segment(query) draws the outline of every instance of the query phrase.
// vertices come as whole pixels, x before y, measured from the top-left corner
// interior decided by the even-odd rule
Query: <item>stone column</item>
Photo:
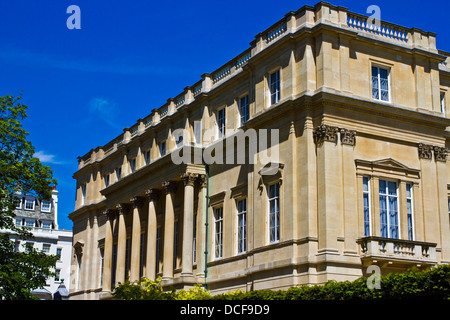
[[[106,214],[105,235],[104,253],[103,268],[102,291],[107,292],[111,291],[112,258],[113,238],[112,221],[115,217],[117,211],[109,209],[104,212],[105,216]]]
[[[149,202],[148,207],[147,233],[147,242],[146,265],[146,277],[151,280],[155,280],[156,276],[156,263],[160,263],[156,259],[156,251],[157,224],[156,211],[155,207],[155,203],[159,197],[159,190],[153,189],[149,189],[145,193]]]
[[[140,255],[140,240],[141,230],[140,211],[143,204],[143,199],[140,197],[135,197],[130,200],[133,207],[133,214],[132,218],[133,218],[132,228],[131,251],[131,256],[130,277],[130,281],[135,281],[139,280]]]
[[[125,281],[125,275],[126,253],[126,232],[125,217],[129,209],[127,205],[123,204],[120,204],[116,207],[118,211],[118,234],[117,255],[116,278],[116,283]]]
[[[184,182],[184,208],[183,231],[182,258],[182,276],[192,276],[193,266],[192,267],[193,249],[193,223],[194,191],[194,184],[195,180],[198,176],[198,174],[188,173],[184,173],[181,178]]]
[[[167,280],[173,278],[173,266],[174,232],[174,210],[173,199],[176,188],[175,182],[166,181],[162,183],[166,195],[165,208],[164,237],[163,264],[163,280]]]

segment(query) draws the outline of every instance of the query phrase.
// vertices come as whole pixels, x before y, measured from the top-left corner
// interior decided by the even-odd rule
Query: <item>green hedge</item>
[[[354,281],[330,281],[323,285],[304,286],[292,287],[287,290],[257,290],[246,292],[239,290],[213,296],[199,285],[189,290],[169,291],[163,291],[160,284],[161,280],[152,281],[144,278],[139,282],[126,282],[114,288],[113,295],[116,299],[135,300],[259,300],[336,300],[375,299],[410,299],[419,298],[450,299],[450,265],[441,265],[425,271],[419,271],[415,269],[411,269],[403,273],[393,273],[380,277],[380,289],[368,289],[367,284],[367,277],[362,277]]]

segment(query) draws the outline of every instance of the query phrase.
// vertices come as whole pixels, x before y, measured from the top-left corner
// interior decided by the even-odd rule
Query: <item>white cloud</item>
[[[99,117],[99,119],[104,121],[111,126],[117,129],[121,129],[121,126],[117,124],[116,119],[117,111],[116,104],[104,98],[100,97],[93,97],[89,102],[89,110],[90,114],[93,114]]]
[[[56,156],[52,154],[48,154],[44,152],[46,151],[37,151],[39,152],[35,152],[34,157],[38,158],[42,163],[61,164],[62,164],[62,162],[56,161],[55,158]]]

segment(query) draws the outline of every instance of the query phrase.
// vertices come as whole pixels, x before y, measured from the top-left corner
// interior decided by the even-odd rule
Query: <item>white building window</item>
[[[280,70],[277,70],[269,75],[268,83],[269,85],[270,101],[270,105],[273,105],[279,102],[280,98]]]
[[[226,124],[225,112],[225,108],[223,108],[217,111],[217,120],[218,134],[218,138],[222,138],[225,136],[226,130],[225,124]]]
[[[42,228],[45,229],[49,229],[47,230],[51,229],[52,225],[52,223],[50,222],[42,222]]]
[[[390,84],[389,76],[390,72],[388,68],[376,67],[378,66],[372,66],[372,98],[377,100],[389,102],[390,101],[389,82]]]
[[[26,210],[30,210],[34,211],[35,209],[35,200],[33,199],[25,199],[24,208]]]
[[[49,244],[44,243],[42,247],[42,252],[47,254],[51,253],[50,252],[51,245]]]
[[[381,232],[381,236],[387,238],[392,238],[397,239],[399,238],[398,199],[398,187],[397,183],[393,181],[383,180],[379,180],[380,223]]]
[[[217,258],[222,258],[223,256],[223,207],[219,207],[214,209],[214,235],[215,233],[214,242],[214,256],[217,260]]]
[[[269,213],[269,242],[271,243],[280,241],[280,192],[279,194],[280,188],[280,182],[268,186]]]
[[[43,212],[50,213],[51,211],[51,201],[47,201],[43,200],[42,202],[41,200],[41,212]]]
[[[242,253],[246,252],[246,222],[247,208],[246,204],[246,200],[245,198],[236,202],[237,210],[237,251],[238,253]]]

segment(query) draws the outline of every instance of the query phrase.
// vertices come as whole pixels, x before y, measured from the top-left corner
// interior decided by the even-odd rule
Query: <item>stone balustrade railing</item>
[[[370,258],[376,260],[390,259],[417,262],[423,261],[429,263],[436,263],[436,243],[425,242],[386,238],[371,236],[373,237],[367,237],[361,238],[357,241],[360,246],[360,253],[362,258]]]

